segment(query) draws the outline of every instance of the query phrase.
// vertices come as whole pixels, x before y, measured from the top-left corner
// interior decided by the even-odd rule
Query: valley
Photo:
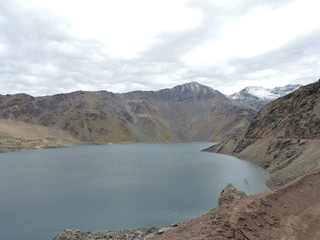
[[[0,95],[0,139],[2,152],[36,148],[83,144],[104,144],[118,142],[172,142],[217,141],[221,142],[204,150],[206,151],[232,155],[255,163],[269,171],[270,177],[266,184],[273,190],[267,193],[251,196],[212,210],[207,214],[187,222],[168,227],[143,230],[147,235],[141,234],[136,231],[128,233],[132,239],[143,239],[147,236],[155,235],[153,239],[222,239],[276,239],[280,235],[287,239],[317,239],[318,233],[315,223],[319,218],[320,207],[317,203],[317,183],[320,178],[320,164],[319,160],[320,150],[319,98],[320,90],[320,81],[306,86],[289,85],[281,89],[264,89],[251,87],[231,96],[224,95],[218,91],[197,83],[190,83],[177,86],[173,88],[156,91],[138,91],[120,94],[105,91],[89,92],[82,91],[41,97],[33,97],[25,94],[7,95]],[[75,230],[69,230],[61,233],[54,239],[58,240],[73,239],[89,239],[91,233]],[[96,233],[103,239],[116,239],[125,232]],[[302,203],[308,203],[308,208],[304,208]]]

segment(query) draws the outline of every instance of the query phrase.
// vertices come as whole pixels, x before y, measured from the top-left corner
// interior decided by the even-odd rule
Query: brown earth
[[[291,184],[277,190],[262,194],[251,196],[221,207],[212,210],[207,214],[193,220],[184,223],[174,229],[166,231],[162,234],[147,239],[149,240],[202,240],[206,239],[223,240],[231,239],[243,240],[247,239],[254,240],[320,240],[320,172],[316,172],[300,179]]]
[[[61,146],[62,145],[69,145],[80,144],[80,141],[71,136],[68,132],[61,130],[56,129],[33,124],[26,123],[12,120],[0,119],[0,152],[13,151],[23,149],[44,148]]]

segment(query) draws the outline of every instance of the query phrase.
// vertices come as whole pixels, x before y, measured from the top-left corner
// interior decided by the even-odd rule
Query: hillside
[[[215,146],[211,147],[208,151],[230,154],[252,161],[267,169],[272,174],[267,184],[273,188],[279,187],[297,178],[320,168],[320,88],[320,81],[301,88],[289,94],[270,103],[254,117],[247,131],[242,137],[231,139]]]
[[[156,91],[139,91],[121,94],[115,94],[107,91],[87,92],[82,91],[43,97],[33,97],[25,94],[21,94],[0,96],[0,118],[26,122],[67,131],[79,140],[86,142],[104,143],[109,142],[144,142],[175,141],[198,141],[219,140],[242,132],[248,127],[250,119],[254,116],[255,111],[226,97],[216,90],[196,83],[189,83],[172,88]]]
[[[47,147],[54,147],[64,145],[77,144],[81,143],[77,139],[73,138],[69,133],[64,131],[37,125],[11,120],[0,119],[0,152],[10,151],[22,149],[29,149]]]

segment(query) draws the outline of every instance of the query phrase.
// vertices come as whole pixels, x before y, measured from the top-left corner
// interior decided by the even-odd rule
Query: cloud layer
[[[82,6],[73,0],[66,1],[32,0],[0,0],[0,73],[1,95],[22,92],[37,96],[82,90],[106,90],[116,92],[126,92],[136,90],[156,90],[192,81],[196,81],[227,93],[231,93],[249,85],[256,85],[271,87],[293,83],[307,84],[319,79],[320,55],[320,16],[316,12],[320,5],[318,1],[288,0],[258,0],[195,0],[191,1],[143,0],[82,1]],[[105,5],[106,1],[115,4]]]

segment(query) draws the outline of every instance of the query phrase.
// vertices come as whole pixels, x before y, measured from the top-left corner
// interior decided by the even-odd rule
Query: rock
[[[239,190],[232,185],[233,184],[228,184],[222,191],[220,194],[218,201],[218,207],[232,203],[243,198],[247,197],[247,196],[244,192]]]
[[[75,229],[67,229],[62,232],[56,236],[53,240],[91,240],[95,239],[104,240],[144,240],[154,236],[160,235],[166,232],[171,229],[175,228],[179,226],[179,224],[170,224],[170,225],[150,227],[151,228],[140,228],[132,230],[105,231],[99,232],[94,232],[82,231]]]
[[[166,231],[172,229],[172,227],[164,227],[160,229],[159,229],[157,233],[160,234],[162,234]]]

